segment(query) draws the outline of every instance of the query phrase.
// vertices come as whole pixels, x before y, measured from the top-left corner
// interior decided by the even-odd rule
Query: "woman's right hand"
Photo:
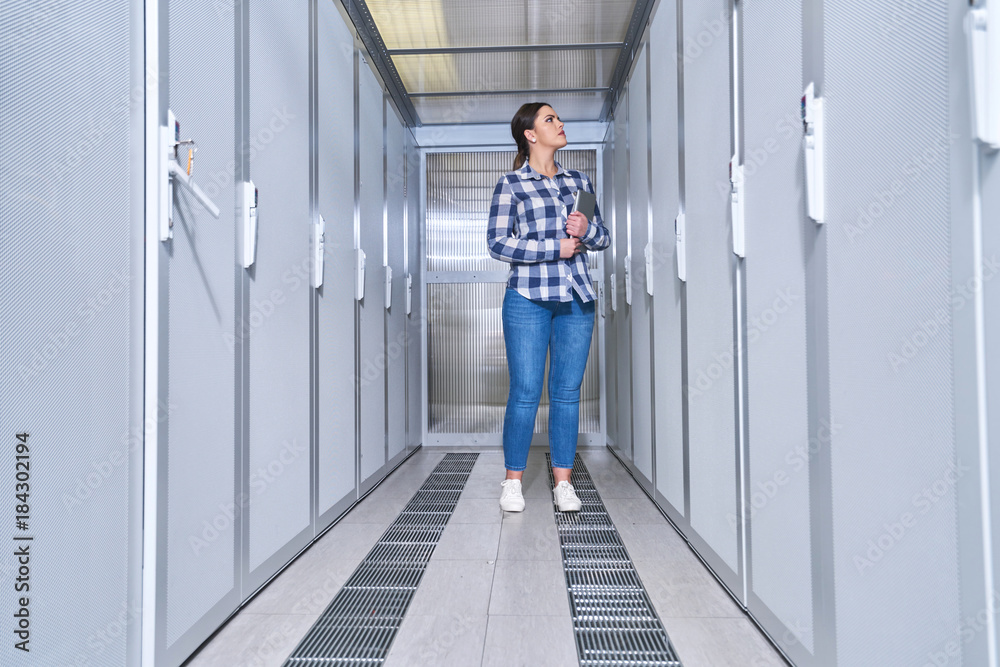
[[[566,238],[560,239],[560,258],[565,259],[570,258],[579,253],[584,251],[585,248],[578,237],[568,237]]]

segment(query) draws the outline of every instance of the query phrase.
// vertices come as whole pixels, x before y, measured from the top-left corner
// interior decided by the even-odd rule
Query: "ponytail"
[[[545,106],[550,106],[546,102],[524,103],[515,114],[511,121],[511,130],[513,138],[517,146],[517,153],[513,166],[514,171],[520,169],[529,158],[530,154],[530,145],[524,134],[525,130],[534,130],[535,119],[540,109]]]

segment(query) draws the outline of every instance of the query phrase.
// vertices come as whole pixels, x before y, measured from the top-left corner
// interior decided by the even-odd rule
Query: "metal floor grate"
[[[555,512],[580,667],[596,667],[650,665],[681,667],[681,663],[645,590],[623,543],[579,454],[576,454],[572,475],[572,484],[583,505],[580,512]],[[550,454],[546,453],[550,482],[554,485]]]
[[[450,453],[440,462],[340,590],[334,599],[285,662],[285,667],[339,667],[382,664],[435,547],[457,502],[478,455],[474,453]]]

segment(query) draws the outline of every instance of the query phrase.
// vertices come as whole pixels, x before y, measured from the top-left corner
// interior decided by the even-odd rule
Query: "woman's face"
[[[530,143],[534,137],[534,145],[540,147],[546,147],[554,149],[562,148],[568,144],[563,128],[563,124],[554,111],[550,106],[542,106],[536,116],[534,129],[525,131]]]

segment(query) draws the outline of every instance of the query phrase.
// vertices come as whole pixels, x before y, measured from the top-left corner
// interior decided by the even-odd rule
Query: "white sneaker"
[[[579,511],[582,507],[582,503],[576,494],[573,486],[568,481],[561,481],[553,490],[554,499],[557,506],[558,510],[563,512],[570,511]]]
[[[503,511],[520,512],[524,510],[525,502],[522,493],[521,479],[507,479],[500,483],[503,488],[500,499],[500,506]]]

